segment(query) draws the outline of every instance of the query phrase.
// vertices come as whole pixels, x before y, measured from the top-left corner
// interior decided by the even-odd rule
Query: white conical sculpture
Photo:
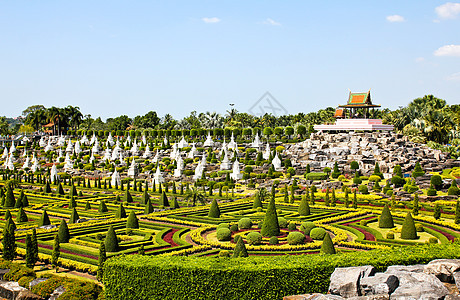
[[[124,158],[123,151],[119,150],[121,151],[118,152],[119,154],[120,165],[122,166],[126,165],[126,162]]]
[[[281,165],[281,161],[279,157],[278,158],[278,153],[276,152],[275,156],[272,161],[272,163],[274,167],[275,171],[281,171],[282,167]]]
[[[187,158],[193,159],[195,155],[199,154],[198,153],[197,149],[196,148],[195,143],[193,143],[193,145],[190,151],[187,155]]]
[[[180,149],[190,146],[189,145],[186,141],[184,137],[182,135],[182,137],[177,146],[178,146],[179,150]]]
[[[48,142],[45,148],[44,149],[45,152],[51,151],[53,150],[53,146],[51,144],[51,139],[48,139]]]
[[[193,178],[194,181],[198,180],[202,178],[202,176],[204,169],[204,164],[203,166],[202,162],[199,162],[196,168],[195,167],[195,172]]]
[[[22,157],[28,157],[27,150],[28,149],[24,149],[24,151],[22,155]]]
[[[61,148],[59,148],[58,154],[58,158],[64,157],[63,156],[63,152]]]
[[[145,159],[150,158],[152,154],[150,150],[150,149],[149,145],[147,145],[144,152],[142,157]]]
[[[16,150],[16,148],[14,144],[14,141],[12,141],[12,144],[10,148],[10,153],[14,153]]]
[[[66,153],[67,152],[68,152],[72,153],[74,148],[73,149],[73,145],[70,139],[67,141]]]
[[[43,136],[40,138],[39,145],[42,149],[43,148],[45,147],[47,143],[46,142],[44,136]]]
[[[119,174],[116,169],[116,167],[111,177],[111,186],[113,187],[117,186],[120,187],[121,185],[121,178]]]
[[[29,156],[27,156],[22,167],[24,169],[29,168],[31,167],[30,160]]]
[[[64,168],[65,170],[69,170],[73,169],[73,164],[70,158],[70,157],[69,153],[66,153],[66,156],[64,161],[65,165],[64,163]]]
[[[183,161],[181,156],[180,153],[176,161],[177,165],[176,169],[174,171],[174,177],[181,177],[183,169]]]
[[[151,163],[156,164],[158,162],[159,158],[159,153],[158,148],[156,152],[156,153],[153,159],[152,159]]]
[[[104,161],[112,159],[111,158],[111,152],[109,148],[106,148],[104,152],[104,156],[103,159]]]
[[[143,135],[142,138],[142,142],[145,146],[147,143],[147,141],[145,135]]]
[[[51,182],[54,184],[56,184],[58,178],[56,165],[54,163],[53,165],[50,172]]]
[[[109,146],[113,146],[114,142],[111,132],[110,132],[108,137],[107,140],[107,142],[111,145]]]
[[[227,148],[228,149],[236,149],[237,147],[237,145],[235,141],[234,142],[234,137],[233,132],[231,136],[231,141],[228,143]]]
[[[214,143],[209,132],[208,133],[207,137],[203,145],[205,147],[211,147],[215,144]]]
[[[100,149],[99,147],[99,143],[97,139],[96,140],[92,148],[92,153],[96,153],[95,154],[99,153]]]
[[[268,142],[266,145],[266,148],[262,155],[264,160],[268,160],[270,156],[270,147]]]
[[[134,158],[133,156],[131,163],[131,164],[129,168],[127,173],[128,175],[129,176],[133,178],[138,175],[138,168],[136,163],[135,162]]]
[[[231,172],[230,176],[231,178],[236,181],[242,178],[243,176],[243,174],[241,174],[239,166],[239,162],[237,158],[233,164],[232,174]]]
[[[158,165],[155,173],[155,175],[154,173],[152,184],[155,184],[164,183],[165,181],[161,172],[159,168],[159,166]]]
[[[2,156],[2,159],[6,159],[8,156],[9,152],[7,148],[5,146],[4,149]]]
[[[91,144],[89,145],[93,145],[96,139],[95,133],[93,133],[93,134],[89,143]],[[84,139],[85,137],[87,139],[86,135],[84,135]],[[83,139],[82,140],[83,142]]]
[[[136,140],[135,140],[131,149],[131,152],[133,156],[137,155],[139,150]]]
[[[84,135],[81,139],[80,142],[81,144],[85,144],[86,145],[91,144],[86,135],[85,133]],[[95,139],[95,135],[93,132],[92,142],[93,140],[94,137]]]
[[[121,152],[122,151],[117,151],[119,150],[115,148],[112,152],[111,156],[111,160],[114,161],[118,159],[119,159],[119,155]],[[107,149],[109,149],[108,147]]]
[[[89,163],[93,163],[91,162],[95,161],[94,153],[92,152],[91,151],[91,156],[89,160]]]
[[[4,162],[3,167],[5,170],[8,169],[9,160],[9,156],[7,156],[6,160]]]
[[[63,135],[61,134],[58,140],[57,144],[60,148],[61,147],[65,145],[65,139]]]
[[[126,141],[126,142],[130,143],[131,141],[131,136],[128,135]]]
[[[80,142],[78,141],[76,141],[75,146],[75,152],[78,156],[79,152],[80,154],[82,150],[81,151]]]
[[[175,142],[172,146],[171,153],[170,152],[170,157],[173,161],[177,155],[176,151],[177,149],[177,145]]]
[[[37,158],[35,157],[35,153],[33,154],[33,158],[32,160],[33,164],[31,168],[32,172],[37,172],[35,171],[39,170],[39,164]]]
[[[254,140],[252,144],[251,145],[252,148],[256,148],[257,149],[262,147],[263,145],[260,141],[259,137],[258,132],[257,132]]]
[[[168,144],[168,140],[166,136],[164,138],[163,144],[164,142],[164,145],[167,145]]]
[[[231,169],[231,163],[229,159],[228,160],[228,156],[227,151],[224,151],[224,157],[222,161],[220,166],[220,170],[227,170]]]

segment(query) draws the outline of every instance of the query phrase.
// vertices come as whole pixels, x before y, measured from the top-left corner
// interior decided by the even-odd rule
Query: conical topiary
[[[12,218],[13,217],[11,217],[7,219],[5,224],[6,224],[8,228],[11,225],[13,228],[14,231],[15,229],[16,231],[17,227],[15,223]]]
[[[255,196],[253,204],[253,209],[255,209],[259,207],[263,208],[262,203],[260,199],[260,195],[258,191],[255,195]]]
[[[336,252],[333,243],[329,234],[326,234],[323,240],[323,242],[321,247],[320,252],[324,254],[336,254]]]
[[[299,215],[302,216],[306,216],[310,215],[310,208],[307,200],[305,196],[304,195],[301,199],[298,210]]]
[[[75,200],[74,196],[71,196],[71,199],[69,201],[69,208],[76,208],[77,206],[76,200]]]
[[[58,232],[59,242],[62,243],[68,243],[70,238],[70,234],[69,231],[67,224],[64,219],[62,219],[60,224]]]
[[[79,220],[80,219],[77,210],[76,212],[76,208],[73,208],[69,222],[70,223],[76,223],[78,219]]]
[[[208,217],[213,218],[220,218],[220,210],[217,202],[215,198],[214,200],[213,200],[208,213]]]
[[[18,210],[18,212],[16,218],[17,222],[27,222],[28,220],[27,214],[25,212],[22,207]]]
[[[148,194],[147,190],[144,190],[142,198],[143,203],[146,204],[147,204],[147,203],[150,198],[149,194]]]
[[[126,228],[132,228],[136,229],[140,227],[139,226],[138,220],[134,211],[132,210],[129,215],[126,226]]]
[[[160,198],[160,205],[167,207],[165,206],[169,206],[169,202],[165,192],[163,191]]]
[[[406,215],[401,231],[401,238],[403,239],[414,240],[418,238],[415,226],[414,221],[410,212]]]
[[[455,224],[459,224],[460,222],[460,202],[458,199],[456,203],[455,216],[454,220]]]
[[[70,196],[74,196],[74,197],[78,196],[78,193],[76,188],[72,182],[72,185],[70,189],[70,193],[69,191]]]
[[[50,225],[51,223],[48,215],[46,211],[47,210],[44,210],[39,221],[38,226],[38,227],[47,226],[45,225]]]
[[[88,199],[85,206],[85,210],[90,210],[91,208],[91,206],[89,201]]]
[[[29,205],[29,203],[27,195],[24,194],[22,198],[22,207],[28,207]]]
[[[128,189],[127,189],[123,198],[123,202],[130,203],[134,202],[133,201],[133,199]]]
[[[7,185],[6,190],[6,197],[4,205],[5,208],[14,208],[16,203],[13,191],[9,185]]]
[[[394,226],[394,222],[391,213],[387,204],[385,204],[379,219],[379,228],[393,228]]]
[[[108,212],[108,209],[106,205],[104,200],[101,200],[98,208],[98,212],[102,213],[107,212]]]
[[[173,204],[172,208],[176,209],[180,208],[179,204],[176,197],[174,197],[173,200]]]
[[[236,245],[234,250],[233,255],[234,258],[241,257],[248,257],[247,249],[246,248],[244,243],[243,238],[239,238]]]
[[[280,233],[277,214],[276,209],[274,197],[271,197],[271,199],[268,205],[263,223],[263,225],[261,230],[261,234],[265,237],[278,236]]]
[[[104,242],[105,246],[107,252],[114,252],[118,251],[118,241],[117,236],[114,229],[112,225],[111,224],[108,231]]]
[[[115,214],[115,218],[126,218],[126,212],[124,207],[122,203],[120,203],[118,208]]]
[[[151,203],[150,199],[148,199],[146,204],[145,207],[144,214],[149,214],[153,212],[153,207]]]
[[[59,181],[57,188],[57,193],[60,195],[64,195],[64,191],[61,183]]]

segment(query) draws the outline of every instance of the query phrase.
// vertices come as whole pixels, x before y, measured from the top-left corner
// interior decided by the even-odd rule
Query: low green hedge
[[[425,263],[437,258],[460,258],[460,244],[456,243],[449,244],[423,245],[416,247],[396,247],[389,250],[375,250],[364,252],[360,251],[330,255],[321,255],[277,256],[271,257],[251,256],[247,258],[189,257],[176,256],[172,257],[147,256],[131,255],[127,256],[123,255],[108,259],[104,266],[104,281],[107,299],[221,299],[224,294],[224,299],[280,299],[284,296],[317,292],[326,293],[330,282],[330,276],[336,267],[367,265],[373,265],[379,271],[384,271],[389,265],[407,265]]]

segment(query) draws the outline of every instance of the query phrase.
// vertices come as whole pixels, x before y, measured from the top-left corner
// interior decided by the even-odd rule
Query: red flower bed
[[[440,233],[447,237],[449,241],[454,241],[455,239],[455,237],[450,234],[449,234],[438,229],[427,226],[425,226],[425,227]]]
[[[98,257],[90,255],[78,253],[75,253],[71,251],[64,249],[63,250],[61,247],[60,252],[84,257],[96,260],[98,259]],[[39,247],[52,250],[53,248],[54,247],[42,244],[38,244]]]
[[[375,241],[375,237],[372,234],[365,230],[354,226],[349,226],[359,231],[364,234],[365,238],[365,240],[374,241]]]
[[[170,244],[171,247],[175,247],[179,246],[178,244],[173,241],[173,237],[174,233],[178,231],[178,229],[173,229],[167,233],[163,238],[163,240]]]

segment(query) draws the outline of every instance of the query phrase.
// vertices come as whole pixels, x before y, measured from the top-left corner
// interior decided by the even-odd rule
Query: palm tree
[[[184,200],[187,200],[189,204],[191,202],[192,202],[192,206],[195,206],[197,201],[204,205],[205,203],[205,195],[201,192],[195,187],[192,188],[192,189],[187,192],[184,198]]]
[[[264,200],[268,200],[269,194],[265,187],[261,187],[263,188],[259,188],[257,192],[256,192],[258,195],[261,202],[266,201]]]
[[[81,112],[79,107],[75,106],[76,107],[68,105],[65,109],[67,113],[67,115],[70,119],[70,126],[71,124],[75,131],[81,123],[83,119],[83,115]]]

